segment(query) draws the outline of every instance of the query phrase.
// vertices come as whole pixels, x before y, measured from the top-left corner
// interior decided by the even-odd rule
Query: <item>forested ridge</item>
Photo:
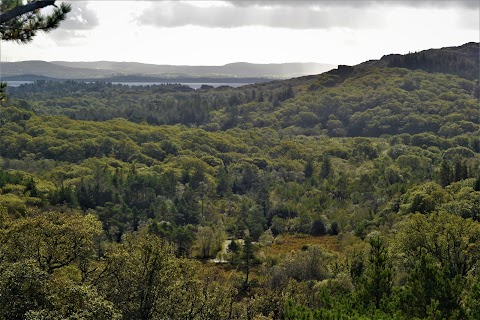
[[[8,89],[9,100],[0,109],[0,319],[464,319],[480,319],[480,115],[478,74],[468,71],[478,65],[479,43],[470,43],[460,47],[391,56],[352,67],[342,66],[325,74],[233,88],[227,86],[194,90],[178,84],[132,87],[102,82],[37,82]]]

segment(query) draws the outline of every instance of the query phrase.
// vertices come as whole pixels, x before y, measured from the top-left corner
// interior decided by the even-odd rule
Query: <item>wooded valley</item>
[[[391,56],[351,67],[346,65],[323,74],[233,88],[226,86],[194,90],[178,84],[133,87],[102,82],[39,82],[8,88],[8,99],[0,108],[0,319],[473,319],[480,319],[480,128],[479,43],[468,43],[460,47]]]

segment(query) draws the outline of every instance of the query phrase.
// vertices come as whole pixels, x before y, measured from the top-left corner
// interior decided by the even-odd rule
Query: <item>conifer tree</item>
[[[250,269],[253,257],[253,248],[252,239],[248,230],[246,230],[244,238],[244,244],[243,253],[242,257],[243,259],[245,271],[245,275],[246,275],[244,284],[247,289],[248,286]]]
[[[0,39],[6,41],[16,41],[22,43],[30,42],[37,33],[39,31],[49,32],[59,27],[61,21],[65,20],[67,15],[71,10],[71,4],[63,3],[57,7],[54,0],[29,0],[26,2],[19,0],[2,0],[0,3],[0,10],[2,13],[0,16]],[[56,7],[50,15],[42,15],[40,9],[44,8],[50,6]]]
[[[371,249],[368,260],[368,264],[364,276],[365,276],[363,286],[365,298],[369,300],[373,300],[375,304],[375,308],[379,309],[383,300],[391,294],[393,274],[393,269],[390,256],[388,254],[387,249],[383,241],[378,236],[374,236],[370,240]]]
[[[329,156],[325,156],[323,161],[322,164],[320,172],[320,178],[323,179],[327,179],[332,173],[332,165],[331,160]]]
[[[418,317],[422,318],[427,317],[428,313],[432,311],[431,309],[436,303],[440,302],[443,308],[447,307],[448,298],[448,282],[441,268],[429,254],[425,250],[421,250],[419,259],[415,267],[409,275],[405,288],[403,305],[407,315],[414,317]]]
[[[305,165],[304,172],[305,178],[308,179],[312,177],[313,175],[314,169],[313,160],[311,159],[307,159],[307,161]]]
[[[445,161],[442,161],[440,169],[440,180],[442,187],[445,187],[449,185],[453,180],[453,176],[452,171],[448,162],[444,160]]]

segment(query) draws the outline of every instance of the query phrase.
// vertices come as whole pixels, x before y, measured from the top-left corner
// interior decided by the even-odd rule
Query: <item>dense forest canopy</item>
[[[395,56],[385,65],[367,63],[353,67],[343,66],[324,74],[248,86],[193,89],[178,84],[132,87],[102,82],[89,83],[40,81],[9,89],[9,100],[0,110],[0,316],[6,319],[345,319],[476,319],[480,318],[480,119],[478,75],[466,71],[478,64],[478,42],[457,48]],[[476,49],[476,58],[463,53]]]

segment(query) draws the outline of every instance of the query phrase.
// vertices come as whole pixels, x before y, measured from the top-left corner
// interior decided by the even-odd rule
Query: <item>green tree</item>
[[[312,159],[308,159],[305,165],[304,170],[304,174],[306,179],[308,179],[312,177],[313,176],[314,168],[313,161]]]
[[[472,320],[480,319],[480,280],[476,277],[469,277],[466,282],[468,284],[465,290],[465,295],[463,298],[462,305],[467,319]]]
[[[216,190],[219,196],[225,196],[231,194],[232,190],[232,180],[226,167],[224,166],[223,166],[218,169],[217,174],[217,186]]]
[[[246,220],[247,227],[250,232],[250,236],[252,237],[252,240],[257,240],[264,230],[266,222],[266,218],[260,207],[258,205],[254,205],[248,209]]]
[[[474,190],[476,191],[480,191],[480,175],[475,181],[474,186]]]
[[[326,179],[330,176],[331,176],[333,170],[331,160],[329,156],[324,156],[324,157],[319,175],[321,179]]]
[[[36,261],[39,268],[51,275],[56,270],[75,264],[88,257],[92,257],[95,252],[95,243],[94,239],[102,233],[101,224],[92,214],[84,215],[77,213],[63,213],[50,211],[52,212],[32,213],[28,217],[15,220],[6,229],[0,230],[0,260],[15,262],[19,260],[32,259]]]
[[[23,43],[29,42],[39,31],[49,32],[59,27],[61,21],[65,20],[67,15],[71,10],[71,5],[66,3],[61,3],[58,8],[55,4],[56,0],[30,0],[25,3],[25,1],[11,0],[2,0],[0,4],[0,12],[3,12],[0,16],[0,39],[6,41],[15,41]],[[55,7],[52,13],[48,15],[42,15],[40,9],[50,6]]]
[[[47,299],[48,274],[39,268],[36,262],[32,260],[10,263],[0,263],[0,318],[5,319],[20,320],[30,310],[40,308],[46,305]]]
[[[439,264],[425,250],[421,250],[420,256],[414,268],[410,273],[406,284],[404,288],[404,293],[403,300],[401,304],[409,317],[425,318],[433,311],[432,308],[438,309],[437,303],[445,310],[449,308],[448,302],[449,302],[448,296],[450,292],[449,282]]]
[[[229,244],[227,248],[227,249],[230,254],[230,263],[233,264],[237,262],[240,249],[240,248],[235,239],[231,239]]]
[[[252,261],[254,257],[253,255],[254,253],[253,249],[252,238],[249,233],[246,229],[244,239],[244,243],[242,255],[243,265],[244,265],[245,277],[244,285],[247,289],[248,288],[249,282],[249,278]]]
[[[391,259],[384,242],[379,236],[372,236],[369,241],[371,248],[368,259],[368,261],[364,275],[363,286],[361,293],[367,300],[365,302],[373,299],[375,306],[376,310],[381,307],[384,300],[389,298],[392,290],[393,268]]]
[[[64,319],[101,320],[119,320],[123,318],[118,310],[114,307],[113,303],[107,300],[98,293],[94,286],[83,284],[75,284],[68,280],[62,283],[58,281],[49,286],[48,301],[42,308],[36,308],[28,311],[25,315],[24,320],[53,319],[57,320]]]
[[[300,305],[296,305],[291,299],[288,299],[285,304],[285,319],[292,320],[314,320],[312,311],[305,307]]]
[[[2,104],[7,101],[7,95],[6,91],[7,83],[3,82],[0,82],[0,106],[4,105]]]
[[[225,238],[225,233],[223,229],[223,225],[213,227],[209,226],[199,226],[196,236],[195,244],[196,254],[199,258],[204,259],[215,257],[216,253],[222,250],[223,242]]]
[[[469,178],[468,177],[468,169],[464,161],[462,161],[459,159],[457,159],[454,165],[454,181],[458,181]]]
[[[440,182],[443,188],[449,185],[453,180],[453,176],[451,168],[448,162],[444,160],[445,161],[442,161],[440,168]]]
[[[403,254],[406,269],[411,270],[416,264],[419,255],[422,249],[432,256],[448,274],[449,279],[453,279],[457,275],[465,276],[470,272],[476,269],[480,261],[480,226],[477,222],[444,212],[440,212],[427,215],[415,214],[407,221],[402,226],[397,235],[397,243],[399,251]]]
[[[174,294],[173,286],[180,278],[178,267],[173,256],[167,252],[162,245],[162,241],[158,236],[148,234],[144,228],[136,234],[126,234],[122,243],[114,245],[106,252],[105,257],[107,265],[103,277],[99,279],[98,286],[103,294],[108,296],[121,310],[124,317],[128,319],[140,319],[144,320],[169,318],[168,313],[173,302],[171,299]]]

